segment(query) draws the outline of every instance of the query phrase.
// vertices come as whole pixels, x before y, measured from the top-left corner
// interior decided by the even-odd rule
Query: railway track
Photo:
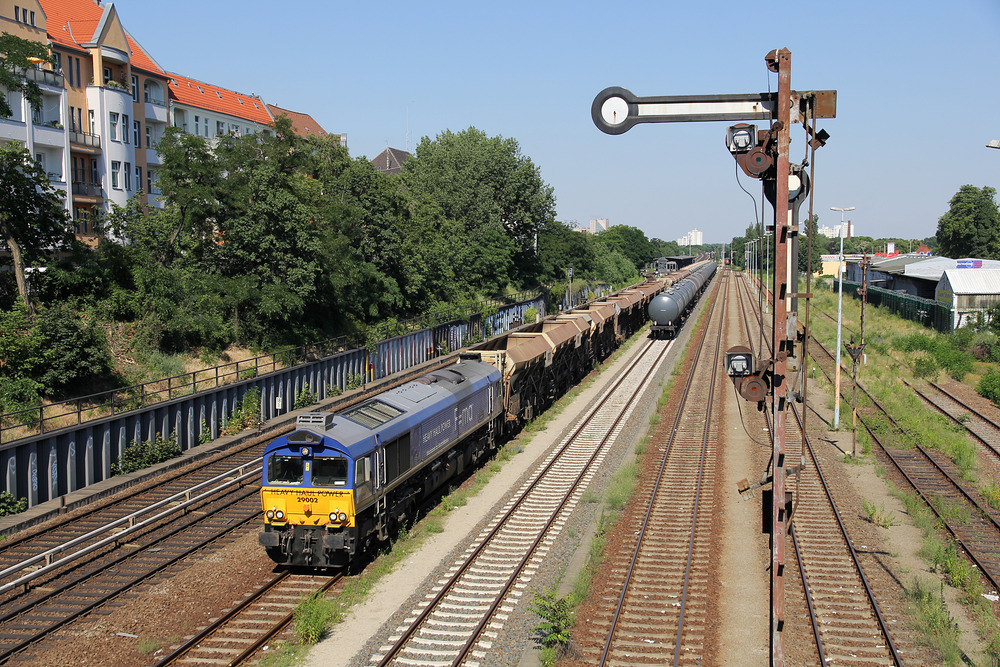
[[[1000,462],[1000,427],[992,419],[951,392],[941,385],[934,382],[928,382],[929,386],[937,391],[924,391],[904,379],[904,383],[912,389],[926,403],[948,418],[955,424],[965,429],[976,441],[980,443],[986,452],[992,454],[996,461]]]
[[[255,593],[236,605],[184,643],[157,662],[155,667],[165,667],[169,665],[202,665],[211,664],[240,665],[248,661],[274,637],[292,622],[296,606],[305,599],[327,591],[343,579],[342,573],[326,576],[295,574],[288,570],[282,570],[268,581]]]
[[[945,455],[938,451],[925,448],[895,420],[859,382],[859,398],[868,399],[858,402],[858,420],[878,447],[883,459],[889,463],[906,485],[914,490],[938,518],[939,522],[976,565],[995,590],[1000,588],[1000,513],[982,504],[978,490],[960,476],[954,463]],[[813,357],[828,378],[832,377],[834,356],[814,338]],[[875,418],[880,420],[879,428],[873,428],[872,422]]]
[[[795,558],[795,566],[786,582],[786,594],[796,583],[802,592],[801,603],[786,596],[786,627],[784,631],[785,646],[788,656],[808,664],[811,659],[820,664],[867,664],[902,665],[903,661],[825,477],[820,461],[804,429],[799,408],[793,403],[791,408],[796,428],[786,428],[786,461],[799,461],[801,468],[786,483],[786,490],[791,489],[794,498],[789,537]],[[762,350],[748,326],[752,318],[763,326],[759,311],[746,312],[745,305],[751,299],[748,290],[745,299],[741,299],[747,336],[757,356],[770,357],[769,344]],[[757,422],[765,422],[769,434],[772,426],[767,413],[754,413]],[[811,654],[806,649],[807,645],[814,648]],[[809,619],[807,624],[798,619]]]
[[[667,341],[646,341],[644,348],[538,467],[537,472],[516,491],[512,498],[441,579],[429,599],[412,609],[405,623],[396,628],[389,640],[370,659],[371,664],[428,665],[477,664],[487,656],[493,641],[524,594],[527,585],[543,563],[544,556],[582,496],[633,409],[636,399],[653,381],[670,345]]]
[[[706,418],[711,415],[722,343],[720,320],[718,282],[728,282],[727,277],[717,282],[709,318],[710,322],[697,343],[696,361],[687,376],[687,382],[666,442],[652,439],[649,446],[664,452],[657,476],[645,478],[630,502],[647,510],[629,514],[628,530],[622,531],[635,537],[632,547],[609,554],[601,572],[610,574],[595,579],[591,596],[603,600],[602,610],[588,616],[586,624],[576,624],[575,640],[581,661],[586,664],[701,664],[712,602],[710,568],[718,463],[718,447],[721,420]]]

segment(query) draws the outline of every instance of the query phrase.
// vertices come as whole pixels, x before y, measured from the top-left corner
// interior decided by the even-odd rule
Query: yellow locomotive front
[[[351,460],[318,434],[308,431],[297,431],[271,443],[265,451],[261,500],[265,523],[263,532],[259,534],[259,541],[274,562],[290,565],[325,566],[342,566],[349,562],[354,551],[356,530],[353,488],[350,481]]]

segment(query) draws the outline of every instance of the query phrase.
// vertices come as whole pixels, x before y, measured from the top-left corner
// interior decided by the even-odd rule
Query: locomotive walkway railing
[[[379,342],[417,331],[455,322],[468,322],[478,316],[497,311],[500,307],[537,298],[536,293],[519,293],[506,300],[490,299],[470,307],[454,306],[406,320],[383,323],[370,327],[364,332],[299,346],[161,379],[114,389],[85,396],[4,413],[0,417],[0,444],[143,408],[162,402],[231,384],[301,364],[311,362],[353,349],[367,348],[374,350]],[[359,377],[357,382],[372,378]],[[489,332],[478,332],[481,337]]]

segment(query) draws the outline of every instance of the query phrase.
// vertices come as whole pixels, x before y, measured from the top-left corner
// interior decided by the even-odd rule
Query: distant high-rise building
[[[599,218],[595,219],[590,219],[590,233],[595,235],[603,231],[605,231],[611,226],[609,220],[606,218]]]

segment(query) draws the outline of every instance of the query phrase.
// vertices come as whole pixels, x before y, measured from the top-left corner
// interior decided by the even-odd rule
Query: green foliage
[[[990,479],[980,485],[979,489],[981,494],[992,508],[1000,510],[1000,484],[994,479]]]
[[[259,387],[251,387],[237,404],[222,430],[222,435],[233,435],[249,428],[256,428],[262,423],[260,409],[261,393]]]
[[[919,580],[915,580],[907,592],[909,598],[918,620],[918,627],[923,632],[925,643],[938,649],[941,653],[945,664],[961,664],[962,652],[959,645],[960,629],[956,621],[952,618],[944,598],[943,591],[939,597]]]
[[[532,629],[543,634],[542,642],[546,647],[566,645],[570,638],[570,630],[574,621],[574,616],[570,602],[566,596],[558,597],[554,588],[541,593],[536,593],[529,609],[541,617],[544,621]]]
[[[866,499],[862,499],[862,506],[870,522],[884,528],[888,528],[895,525],[899,525],[899,522],[892,511],[887,511],[884,502],[879,506],[876,506],[874,502],[869,501]]]
[[[22,512],[27,509],[27,498],[22,498],[18,499],[12,494],[5,490],[0,491],[0,516],[5,516]]]
[[[348,391],[360,388],[364,383],[364,374],[349,374],[347,380],[345,388]]]
[[[40,88],[36,82],[24,78],[18,71],[33,68],[34,64],[27,59],[34,58],[50,61],[50,57],[45,43],[25,39],[3,32],[0,36],[0,87],[8,91],[20,91],[28,100],[33,110],[40,110],[42,100]],[[0,118],[8,118],[14,113],[5,94],[0,99]]]
[[[328,623],[336,617],[335,609],[331,603],[323,598],[321,593],[317,592],[299,603],[293,613],[293,621],[296,635],[301,642],[307,644],[313,644],[317,642],[324,636]]]
[[[982,396],[990,400],[995,404],[1000,406],[1000,370],[994,369],[989,369],[981,378],[977,386],[977,392]]]
[[[958,346],[959,339],[948,336],[917,333],[895,339],[892,346],[899,351],[911,353],[921,351],[925,352],[931,355],[936,363],[946,370],[953,379],[960,381],[973,370],[973,364],[974,360],[971,354]],[[926,360],[919,363],[920,370],[927,375],[917,375],[922,377],[932,375],[935,371]],[[918,365],[915,361],[914,370],[916,374]]]
[[[318,401],[318,396],[316,391],[310,389],[310,388],[307,382],[298,392],[295,399],[293,409],[297,410],[303,408],[316,404]]]
[[[985,186],[981,189],[971,185],[963,185],[949,202],[950,208],[939,220],[936,236],[942,254],[951,257],[974,257],[986,259],[1000,259],[1000,213],[997,206],[995,188]]]
[[[181,455],[181,448],[177,441],[176,433],[172,433],[168,439],[163,439],[159,433],[153,441],[134,442],[125,448],[118,462],[112,463],[111,468],[112,476],[134,472]]]

